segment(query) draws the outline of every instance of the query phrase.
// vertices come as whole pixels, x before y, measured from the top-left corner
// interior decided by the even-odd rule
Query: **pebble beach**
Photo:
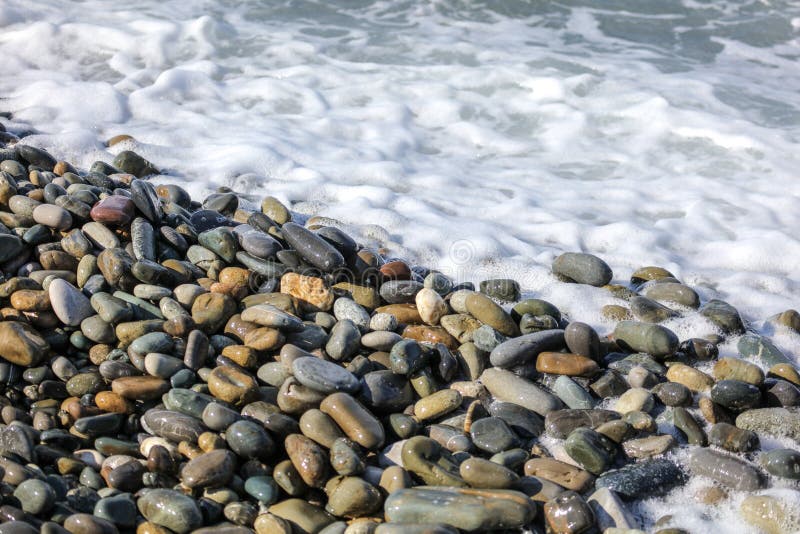
[[[300,533],[701,534],[779,534],[800,532],[800,253],[797,167],[800,150],[800,7],[789,1],[462,2],[143,0],[134,7],[95,0],[0,1],[0,491],[0,533]]]
[[[272,196],[264,198],[258,211],[242,210],[236,193],[224,188],[198,201],[176,184],[154,186],[147,178],[160,173],[156,165],[128,149],[83,171],[9,135],[0,153],[0,262],[5,279],[0,286],[0,378],[3,385],[0,436],[0,532],[66,532],[396,533],[519,532],[688,533],[673,513],[652,521],[637,510],[636,502],[665,495],[694,481],[693,502],[711,507],[736,495],[740,523],[773,534],[800,528],[797,482],[800,478],[800,375],[793,361],[768,338],[748,331],[737,309],[718,298],[706,301],[662,266],[641,266],[626,284],[615,284],[612,269],[596,255],[571,251],[558,256],[550,267],[557,282],[601,288],[617,300],[601,310],[612,331],[602,337],[589,324],[570,320],[551,301],[522,297],[520,283],[510,278],[458,283],[442,273],[367,249],[325,219],[295,223],[290,209]],[[686,340],[660,323],[679,317],[702,318],[715,332]],[[765,320],[776,330],[800,334],[800,313],[790,309]],[[718,346],[736,338],[737,357],[721,357]]]

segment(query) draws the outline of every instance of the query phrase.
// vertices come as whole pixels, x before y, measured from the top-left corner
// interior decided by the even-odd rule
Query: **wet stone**
[[[626,500],[640,499],[642,495],[655,496],[663,494],[667,492],[684,481],[685,476],[679,467],[671,461],[666,459],[655,459],[633,464],[603,473],[596,481],[596,488],[607,488],[613,491]]]
[[[493,366],[506,368],[516,366],[531,361],[535,361],[536,355],[542,352],[558,350],[564,347],[564,330],[547,330],[513,338],[499,345],[491,351],[490,360]]]
[[[740,411],[752,408],[758,407],[761,401],[761,391],[755,386],[751,384],[737,380],[719,380],[711,390],[710,394],[712,401],[726,408],[736,411]]]
[[[353,393],[360,388],[359,380],[351,373],[339,365],[314,357],[303,357],[295,359],[292,363],[293,374],[298,381],[310,388],[323,393],[332,393],[338,391]]]
[[[180,534],[192,531],[202,525],[202,515],[195,501],[191,498],[176,491],[165,489],[152,489],[143,494],[137,502],[138,509],[147,520]]]
[[[492,454],[498,453],[519,446],[519,439],[504,421],[497,417],[486,417],[473,422],[470,429],[470,435],[475,446],[482,450]]]
[[[759,457],[759,463],[766,471],[775,476],[795,480],[800,480],[800,451],[792,449],[772,449],[774,450],[763,452]]]
[[[465,531],[472,532],[520,528],[532,520],[535,515],[535,506],[524,494],[509,490],[490,490],[437,487],[402,489],[390,495],[385,504],[385,513],[389,523],[444,523]]]
[[[713,425],[708,435],[709,443],[732,452],[751,452],[758,449],[760,440],[755,432],[738,428],[728,423],[721,422]]]
[[[756,467],[737,457],[731,456],[709,449],[698,448],[692,451],[689,462],[690,467],[695,474],[709,477],[723,485],[737,490],[754,491],[764,486],[764,480]]]
[[[577,283],[586,284],[598,287],[602,287],[611,281],[613,274],[611,268],[602,260],[596,256],[590,254],[580,253],[564,253],[559,256],[553,261],[552,268],[554,274],[561,276]]]
[[[571,432],[564,445],[567,454],[586,470],[594,474],[601,474],[610,467],[616,455],[617,448],[613,441],[601,434],[588,428],[578,428]]]
[[[678,349],[679,341],[676,335],[671,331],[661,326],[633,321],[620,321],[614,331],[614,338],[620,346],[636,352],[643,352],[658,357],[668,356]]]
[[[566,491],[544,504],[545,521],[551,532],[558,534],[566,534],[587,532],[594,526],[595,520],[593,510],[580,495],[572,491]]]

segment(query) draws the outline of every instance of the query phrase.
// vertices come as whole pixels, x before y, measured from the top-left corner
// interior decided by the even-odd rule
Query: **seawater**
[[[225,185],[247,195],[255,205],[268,193],[291,205],[299,220],[316,214],[335,220],[365,244],[443,271],[460,281],[509,276],[520,281],[526,294],[551,300],[573,319],[589,322],[605,335],[612,327],[599,316],[601,305],[618,302],[604,290],[556,283],[548,269],[554,257],[567,250],[595,253],[613,266],[616,282],[625,283],[635,268],[660,264],[697,290],[703,299],[722,298],[737,307],[752,329],[768,334],[799,363],[800,337],[762,325],[768,316],[800,305],[800,66],[800,3],[781,1],[620,0],[602,1],[265,1],[135,1],[1,0],[0,5],[0,109],[14,115],[1,121],[10,132],[33,133],[24,140],[87,169],[95,159],[110,162],[118,151],[132,148],[158,165],[166,175],[156,180],[181,183],[199,197]],[[681,521],[744,533],[732,505],[709,512],[681,507],[687,495],[676,494],[642,511],[649,521],[664,511],[681,509]],[[692,314],[666,323],[683,338],[711,333],[714,327]],[[136,141],[106,148],[103,141],[116,134],[130,134]],[[721,347],[722,355],[736,355],[734,341]]]

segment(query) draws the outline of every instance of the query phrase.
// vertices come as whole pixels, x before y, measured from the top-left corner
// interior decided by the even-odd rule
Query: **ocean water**
[[[613,266],[615,282],[626,283],[632,271],[644,265],[662,265],[699,292],[703,300],[720,297],[736,306],[752,329],[770,334],[781,348],[800,362],[800,335],[773,331],[761,321],[800,302],[800,3],[783,1],[619,0],[550,2],[529,0],[329,1],[226,1],[138,0],[134,2],[1,0],[0,5],[0,111],[12,112],[12,119],[0,119],[10,132],[31,133],[25,140],[85,168],[124,149],[134,149],[164,170],[157,180],[180,182],[199,196],[226,185],[257,202],[268,193],[289,204],[300,219],[317,214],[334,220],[365,244],[442,271],[461,281],[510,276],[520,281],[526,294],[549,299],[574,319],[589,322],[603,334],[612,328],[600,318],[600,307],[616,301],[604,290],[556,283],[548,269],[554,257],[567,250],[595,253]],[[680,520],[742,533],[733,504],[710,512],[691,508]],[[693,315],[667,323],[683,338],[711,333],[712,325]],[[687,495],[678,494],[653,505],[660,512],[677,507]],[[131,134],[136,141],[107,148],[103,141],[116,134]],[[735,344],[727,344],[721,354],[735,355]]]

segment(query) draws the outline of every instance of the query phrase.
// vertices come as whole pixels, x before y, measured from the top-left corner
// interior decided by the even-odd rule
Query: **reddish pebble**
[[[91,218],[97,222],[119,225],[126,225],[132,220],[135,214],[135,208],[132,200],[122,195],[112,195],[101,200],[93,206],[90,212]]]
[[[380,271],[386,279],[393,280],[407,280],[411,278],[411,269],[405,262],[397,260],[399,261],[393,261],[386,263],[380,267]]]

